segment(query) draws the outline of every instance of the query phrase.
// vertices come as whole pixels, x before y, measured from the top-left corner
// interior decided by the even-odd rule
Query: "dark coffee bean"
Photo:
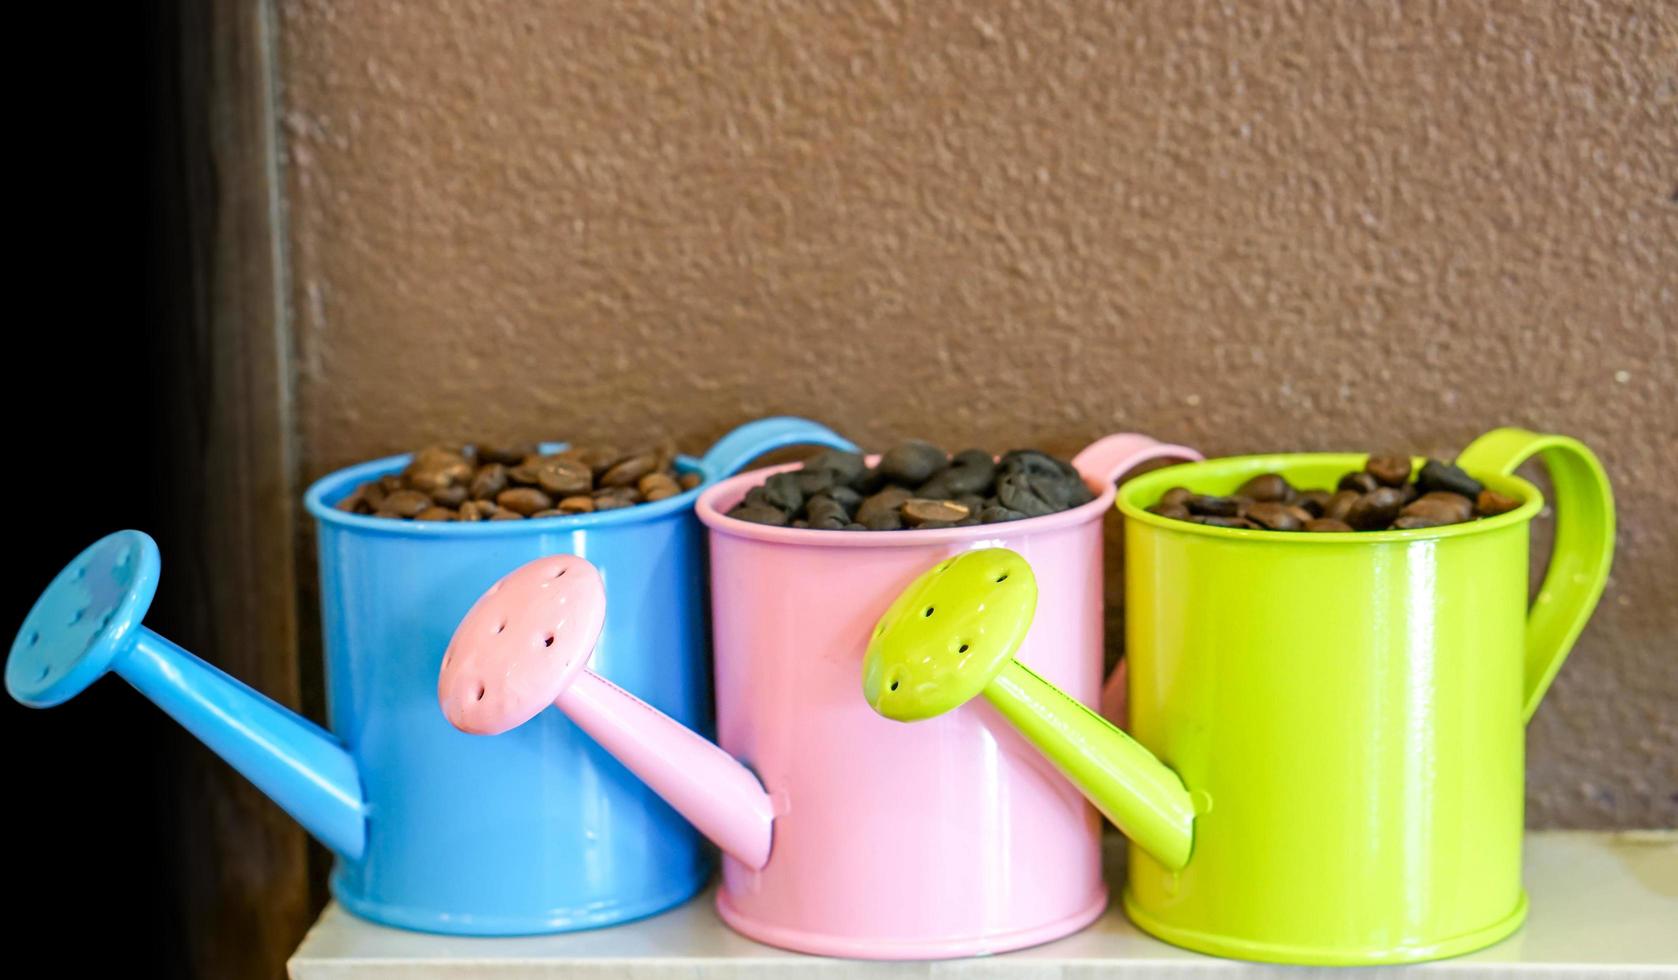
[[[939,472],[917,490],[917,495],[924,497],[957,497],[967,494],[981,494],[990,489],[995,479],[997,467],[989,456],[978,450],[966,450],[953,459],[952,464]]]
[[[834,483],[847,484],[856,479],[865,471],[866,465],[863,456],[857,453],[834,449],[827,449],[817,454],[806,461],[803,467],[805,471],[824,471],[832,474]]]
[[[1342,533],[1350,532],[1354,530],[1351,526],[1340,520],[1329,518],[1318,518],[1306,523],[1303,527],[1305,531],[1310,532],[1329,533],[1327,532]]]
[[[1191,514],[1185,506],[1168,504],[1162,502],[1147,508],[1147,512],[1177,520],[1187,520]]]
[[[433,504],[430,498],[426,493],[411,489],[400,489],[386,496],[380,505],[380,512],[410,519]]]
[[[899,530],[904,526],[900,512],[894,509],[873,513],[861,521],[867,529],[877,531]]]
[[[953,501],[913,498],[902,504],[901,511],[905,523],[913,527],[923,527],[935,524],[950,525],[969,516],[969,509]]]
[[[1407,504],[1421,496],[1421,492],[1415,483],[1407,483],[1395,488],[1400,491],[1403,496],[1404,502]]]
[[[849,531],[864,531],[868,530],[867,526],[860,523],[853,522],[846,525],[843,529]]]
[[[873,527],[873,518],[880,514],[889,513],[896,515],[904,502],[913,497],[913,493],[905,487],[889,486],[863,500],[854,515],[858,521]]]
[[[558,454],[556,458],[578,462],[587,467],[597,477],[624,457],[614,446],[585,446],[570,448]]]
[[[1408,482],[1412,467],[1410,457],[1400,454],[1372,454],[1367,459],[1365,470],[1381,484],[1386,486],[1399,487]]]
[[[1208,526],[1256,530],[1261,529],[1259,525],[1245,518],[1210,515],[1193,515],[1188,519],[1192,522]]]
[[[1333,494],[1323,509],[1322,517],[1328,519],[1344,522],[1352,507],[1361,498],[1361,493],[1353,489],[1342,489]]]
[[[986,498],[976,493],[969,493],[956,496],[955,502],[968,509],[970,514],[976,514],[985,507],[988,502]]]
[[[845,485],[838,485],[827,491],[827,495],[840,504],[845,510],[847,514],[856,515],[863,500],[862,496],[856,491]]]
[[[534,469],[537,483],[544,492],[555,498],[590,492],[593,485],[593,472],[578,460],[555,458],[546,459]]]
[[[524,457],[537,453],[537,446],[529,443],[479,443],[476,447],[476,455],[480,464],[490,463],[505,465],[514,465],[522,461]]]
[[[830,496],[823,494],[809,499],[805,504],[804,512],[813,525],[819,520],[831,519],[838,520],[841,525],[850,522],[850,514],[842,504]]]
[[[1459,523],[1469,520],[1473,516],[1474,504],[1470,499],[1459,494],[1439,491],[1435,491],[1423,495],[1403,507],[1400,516],[1407,517],[1427,518],[1442,524]]]
[[[1287,505],[1287,511],[1302,525],[1306,522],[1315,518],[1316,515],[1307,509],[1296,504]]]
[[[552,507],[552,498],[541,490],[531,487],[519,487],[502,491],[496,498],[496,502],[499,507],[525,516]]]
[[[450,470],[463,479],[469,476],[472,469],[472,462],[456,447],[432,446],[421,449],[413,455],[409,465],[410,469],[440,468]]]
[[[955,454],[951,459],[951,466],[967,468],[981,468],[994,469],[997,464],[991,453],[979,448],[969,448]]]
[[[1223,497],[1194,494],[1187,499],[1186,504],[1191,513],[1200,516],[1236,517],[1239,510],[1239,502],[1232,497]]]
[[[659,459],[658,454],[651,452],[644,452],[619,461],[600,474],[598,482],[602,487],[633,486],[640,478],[653,471],[658,467]]]
[[[1015,471],[1002,476],[998,480],[996,490],[998,500],[1002,505],[1030,517],[1043,516],[1054,512],[1056,509],[1038,495],[1037,486],[1032,474],[1022,471]]]
[[[947,455],[942,449],[928,442],[917,440],[909,440],[894,447],[882,456],[879,465],[880,473],[893,482],[906,486],[917,487],[932,477],[947,462]]]
[[[991,503],[982,508],[978,515],[982,523],[988,524],[1006,522],[1025,519],[1028,515],[998,503]]]
[[[1249,507],[1244,515],[1246,519],[1267,529],[1277,531],[1297,531],[1305,524],[1291,510],[1287,505],[1273,500],[1255,502]]]
[[[458,508],[468,497],[468,488],[464,485],[456,483],[431,491],[430,497],[439,506],[450,508]]]
[[[809,520],[808,526],[813,529],[824,530],[844,530],[849,521],[842,516],[831,516],[814,517]]]
[[[1320,517],[1324,515],[1327,506],[1333,495],[1327,490],[1309,490],[1301,493],[1297,505],[1309,512],[1314,517]]]
[[[1375,490],[1381,483],[1371,474],[1361,471],[1346,473],[1339,481],[1336,487],[1340,490],[1354,490],[1361,494],[1366,494]]]
[[[727,516],[750,522],[775,526],[786,526],[789,521],[786,512],[772,506],[748,503],[742,503],[729,511]]]
[[[1459,522],[1432,515],[1421,515],[1402,515],[1391,524],[1390,529],[1399,530],[1419,529],[1451,525]]]
[[[820,494],[842,484],[835,474],[826,470],[798,470],[790,474],[802,495],[806,498]]]
[[[1182,507],[1186,509],[1189,499],[1195,495],[1185,487],[1178,486],[1168,489],[1161,497],[1158,503],[1164,505]]]
[[[805,498],[796,472],[784,472],[771,475],[763,485],[765,502],[781,509],[790,514],[797,512],[803,504]]]
[[[364,502],[366,507],[369,511],[376,510],[390,491],[381,481],[375,480],[362,484],[356,491]]]
[[[1052,456],[1037,450],[1012,450],[1002,456],[998,463],[998,470],[1002,473],[1022,472],[1047,475],[1057,475],[1063,477],[1076,479],[1080,477],[1075,469],[1068,464]]]
[[[689,471],[681,474],[678,479],[678,483],[684,491],[693,489],[699,486],[702,481],[702,477],[700,473],[696,471]]]
[[[1289,502],[1296,492],[1284,477],[1276,473],[1268,473],[1256,476],[1243,483],[1236,491],[1236,496],[1245,496],[1256,502]]]
[[[889,481],[877,467],[870,467],[865,469],[848,484],[865,497],[878,493],[889,485]]]
[[[1441,491],[1451,492],[1475,499],[1484,488],[1482,484],[1457,466],[1434,459],[1429,459],[1417,474],[1416,484],[1422,493]]]
[[[339,500],[333,505],[335,509],[349,513],[358,513],[365,509],[366,503],[359,488]]]
[[[940,529],[958,526],[956,522],[948,521],[932,521],[917,526],[912,529]]]
[[[505,465],[498,463],[490,463],[479,468],[469,484],[469,495],[474,499],[492,499],[508,486],[508,470]]]
[[[572,495],[557,501],[556,508],[565,514],[590,513],[595,510],[595,501],[590,495]]]
[[[592,494],[597,503],[597,509],[606,509],[599,506],[600,502],[604,500],[611,500],[622,506],[628,506],[642,502],[643,497],[637,489],[631,486],[597,488]]]
[[[1403,496],[1397,489],[1383,486],[1361,496],[1351,507],[1345,521],[1357,530],[1375,530],[1385,528],[1398,516],[1403,505]]]
[[[1520,499],[1502,494],[1486,488],[1478,495],[1475,505],[1475,510],[1478,515],[1484,517],[1496,516],[1519,508],[1522,503]]]

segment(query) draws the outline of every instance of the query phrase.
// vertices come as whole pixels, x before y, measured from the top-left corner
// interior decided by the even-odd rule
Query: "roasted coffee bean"
[[[1077,479],[1079,475],[1076,470],[1066,463],[1038,450],[1011,450],[1003,455],[997,465],[1001,473],[1021,472]]]
[[[432,505],[431,498],[426,494],[417,490],[401,489],[387,495],[378,507],[381,512],[404,518],[411,518]]]
[[[1484,489],[1476,498],[1475,511],[1479,516],[1486,517],[1494,516],[1514,510],[1521,506],[1522,501],[1517,498],[1505,495],[1489,489]]]
[[[663,472],[654,472],[642,477],[637,483],[637,488],[646,500],[662,499],[680,492],[679,486],[676,480],[668,474]],[[651,495],[655,492],[660,492],[662,496],[655,498]]]
[[[890,449],[882,457],[878,467],[882,476],[898,484],[917,487],[928,480],[945,465],[948,457],[942,449],[930,443],[919,440],[909,440]]]
[[[1324,507],[1321,517],[1337,521],[1345,521],[1353,505],[1359,500],[1362,495],[1359,491],[1352,489],[1343,489],[1334,493]]]
[[[407,487],[428,494],[470,478],[471,468],[467,467],[463,476],[459,470],[435,466],[415,467],[411,466],[403,472],[403,478]]]
[[[1409,457],[1399,454],[1372,454],[1367,459],[1365,470],[1382,485],[1399,488],[1408,482],[1412,466]]]
[[[420,521],[453,521],[458,519],[457,513],[452,509],[441,506],[430,506],[414,515],[414,519]]]
[[[1297,531],[1305,524],[1287,505],[1274,500],[1254,502],[1246,511],[1244,516],[1247,520],[1267,529],[1279,531]]]
[[[1350,525],[1340,520],[1329,518],[1319,518],[1308,522],[1302,527],[1305,532],[1339,533],[1348,533],[1354,530]]]
[[[850,523],[850,512],[838,501],[829,495],[823,494],[811,498],[806,502],[804,510],[813,527],[820,520],[828,519],[837,520],[841,526],[846,523]]]
[[[1459,494],[1434,490],[1403,506],[1400,517],[1424,518],[1440,524],[1460,523],[1468,520],[1473,516],[1474,502]]]
[[[1209,526],[1256,530],[1261,529],[1259,525],[1250,520],[1239,517],[1231,517],[1212,515],[1191,515],[1189,521]]]
[[[834,483],[848,485],[866,470],[866,462],[862,454],[835,449],[827,449],[812,457],[803,464],[803,471],[820,471],[832,474]]]
[[[592,513],[595,509],[595,501],[590,495],[572,495],[557,501],[556,508],[565,514],[584,513]]]
[[[882,513],[897,514],[903,503],[913,497],[913,491],[899,486],[890,486],[863,500],[855,513],[856,520],[873,528],[873,518]]]
[[[955,502],[968,509],[970,515],[975,515],[985,507],[989,501],[984,497],[976,493],[969,493],[956,496]]]
[[[495,513],[499,508],[492,500],[469,500],[461,505],[460,510],[464,519],[464,514],[469,511],[477,514],[479,519],[487,519]]]
[[[621,496],[615,495],[597,495],[594,499],[596,512],[620,509],[633,506],[634,502]]]
[[[1005,506],[999,503],[989,503],[978,514],[981,522],[986,524],[1007,522],[1024,519],[1029,515]]]
[[[505,465],[498,463],[490,463],[479,468],[470,482],[469,489],[470,496],[474,499],[492,499],[508,486],[508,471]]]
[[[671,486],[658,488],[651,492],[643,495],[643,502],[649,503],[665,499],[676,496],[682,491],[673,484]]]
[[[538,482],[538,468],[542,462],[540,458],[532,457],[527,457],[525,461],[506,469],[506,477],[509,485],[528,486],[536,486]]]
[[[598,509],[606,509],[600,507],[600,502],[604,500],[612,500],[623,506],[628,506],[643,502],[643,497],[637,489],[631,486],[619,486],[617,487],[603,487],[595,490],[592,496],[596,501]]]
[[[1450,525],[1458,522],[1436,516],[1412,514],[1410,515],[1401,515],[1390,524],[1390,529],[1397,530],[1419,529]]]
[[[660,462],[657,453],[644,452],[619,461],[599,475],[598,481],[599,485],[608,487],[627,486],[633,485],[642,477],[655,470]]]
[[[336,510],[351,513],[359,513],[365,508],[365,502],[361,489],[357,488],[348,495],[342,498],[333,505]]]
[[[904,525],[901,514],[897,509],[887,511],[881,511],[871,514],[861,522],[868,530],[883,530],[887,531],[903,529]]]
[[[970,512],[968,508],[953,501],[912,498],[903,504],[901,510],[905,523],[913,527],[922,527],[932,524],[952,524],[969,516]]]
[[[476,447],[476,454],[480,467],[484,464],[514,465],[520,462],[527,456],[537,453],[538,447],[529,443],[479,443]]]
[[[496,498],[497,506],[524,516],[552,507],[552,498],[541,490],[531,487],[518,487],[502,491]]]
[[[917,490],[917,495],[926,498],[942,498],[959,497],[966,494],[981,494],[992,486],[995,479],[997,467],[994,461],[980,450],[966,450],[954,457],[951,464],[937,473]]]
[[[1235,495],[1249,498],[1255,502],[1287,502],[1294,496],[1294,490],[1285,478],[1274,472],[1256,476],[1248,480],[1237,489]]]
[[[561,516],[565,516],[565,512],[555,508],[551,508],[536,512],[528,516],[532,519]]]
[[[587,466],[577,460],[554,457],[545,460],[535,468],[534,473],[541,490],[553,497],[561,497],[590,492],[593,484],[593,473]]]
[[[488,520],[493,521],[516,520],[524,520],[526,516],[518,512],[505,508],[498,508],[489,516]]]
[[[784,472],[771,475],[764,484],[764,501],[790,514],[797,512],[804,503],[804,495],[796,472]]]
[[[468,489],[465,485],[454,483],[435,490],[431,491],[430,496],[434,503],[440,506],[450,508],[458,508],[468,497]]]
[[[810,519],[807,526],[814,529],[823,530],[842,530],[850,523],[843,515],[831,515],[822,517]]]
[[[1484,489],[1483,485],[1457,466],[1435,459],[1429,459],[1417,474],[1416,485],[1422,494],[1437,491],[1444,491],[1460,494],[1472,500]]]
[[[1040,496],[1032,473],[1019,470],[1000,476],[996,484],[997,498],[1002,505],[1031,517],[1042,516],[1055,512],[1056,508]]]
[[[1177,520],[1186,520],[1191,516],[1190,512],[1186,507],[1179,504],[1168,504],[1163,501],[1145,509],[1150,513]]]
[[[368,512],[376,510],[390,491],[385,487],[381,481],[375,480],[362,484],[355,492],[361,499],[365,508]]]
[[[678,482],[683,491],[694,489],[699,486],[702,481],[702,477],[700,473],[694,471],[690,471],[681,474],[678,479]]]
[[[1236,517],[1240,506],[1238,501],[1232,497],[1223,497],[1193,494],[1184,502],[1192,514],[1200,516]]]
[[[826,470],[797,470],[790,474],[802,495],[807,498],[823,493],[842,484],[833,472]]]
[[[1382,486],[1361,496],[1351,507],[1345,521],[1357,530],[1376,530],[1386,527],[1396,518],[1404,505],[1402,492],[1394,488]]]
[[[456,510],[457,520],[465,522],[475,522],[483,520],[484,516],[476,506],[477,502],[468,500]]]
[[[790,522],[785,511],[769,505],[753,503],[742,503],[729,511],[727,516],[750,522],[775,526],[785,526]]]
[[[469,478],[473,469],[473,463],[459,450],[451,448],[434,446],[425,448],[415,453],[408,466],[408,471],[434,469],[442,471],[456,479],[463,480]]]
[[[856,516],[863,501],[861,494],[845,485],[838,485],[827,491],[827,495],[842,505],[847,514]]]
[[[1370,473],[1362,471],[1346,473],[1338,482],[1337,489],[1342,490],[1354,490],[1361,494],[1366,494],[1372,492],[1382,484]]]
[[[1163,505],[1181,507],[1186,509],[1189,499],[1195,495],[1185,487],[1178,486],[1169,489],[1161,496],[1159,503]]]
[[[1301,493],[1298,500],[1298,506],[1309,512],[1314,517],[1320,517],[1324,515],[1328,504],[1333,496],[1328,490],[1309,490]]]

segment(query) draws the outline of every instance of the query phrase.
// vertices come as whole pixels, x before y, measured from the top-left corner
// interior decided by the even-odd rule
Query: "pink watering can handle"
[[[585,559],[558,554],[523,565],[492,586],[462,619],[447,649],[439,679],[439,704],[450,723],[469,734],[495,735],[521,725],[553,704],[725,852],[756,870],[768,862],[772,839],[773,806],[756,775],[722,749],[586,667],[604,622],[606,600],[599,572]]]
[[[1148,436],[1136,433],[1117,433],[1096,440],[1079,453],[1072,461],[1073,466],[1088,480],[1105,485],[1116,483],[1124,475],[1142,464],[1160,459],[1194,462],[1203,458],[1200,453],[1188,447],[1160,442]],[[1127,662],[1122,659],[1105,681],[1102,689],[1099,708],[1102,715],[1115,724],[1124,727],[1126,719]]]

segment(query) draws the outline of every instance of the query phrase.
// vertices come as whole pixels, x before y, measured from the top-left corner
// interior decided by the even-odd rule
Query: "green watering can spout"
[[[885,718],[908,722],[934,717],[982,695],[1136,844],[1172,871],[1186,866],[1193,849],[1194,804],[1178,776],[1135,740],[1019,662],[1014,656],[1029,631],[1037,599],[1035,576],[1024,558],[1011,550],[994,548],[967,552],[941,562],[912,582],[883,614],[872,635],[864,662],[863,689],[868,704]]]

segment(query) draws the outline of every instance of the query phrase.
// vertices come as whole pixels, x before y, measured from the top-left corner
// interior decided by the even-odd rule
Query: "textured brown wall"
[[[289,222],[303,461],[309,476],[368,456],[482,432],[631,440],[664,429],[698,449],[741,419],[783,411],[821,417],[875,446],[906,433],[1000,449],[1032,443],[1067,452],[1107,430],[1138,429],[1221,452],[1391,446],[1448,453],[1497,423],[1566,431],[1594,445],[1616,478],[1624,511],[1615,576],[1601,608],[1531,731],[1530,820],[1544,826],[1678,825],[1678,343],[1678,5],[1660,2],[1311,5],[1300,3],[492,3],[331,4],[280,3]]]

